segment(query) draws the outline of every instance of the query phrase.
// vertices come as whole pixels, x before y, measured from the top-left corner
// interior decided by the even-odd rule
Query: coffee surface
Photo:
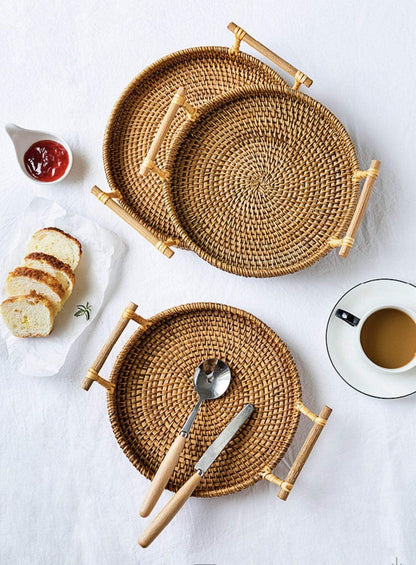
[[[416,325],[412,318],[405,313],[399,310],[391,308],[386,308],[377,311],[370,315],[363,325],[361,331],[360,338],[361,344],[365,353],[370,360],[381,367],[391,369],[399,368],[409,363],[416,356]]]

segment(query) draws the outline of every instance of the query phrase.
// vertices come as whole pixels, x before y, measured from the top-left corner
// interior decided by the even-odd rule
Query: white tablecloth
[[[7,362],[4,344],[0,344],[1,432],[0,563],[13,565],[224,564],[367,564],[416,563],[415,519],[416,425],[416,397],[387,401],[368,398],[349,388],[335,373],[326,355],[324,332],[328,315],[337,298],[356,283],[374,277],[395,277],[415,283],[415,160],[414,156],[415,38],[416,9],[413,2],[295,0],[291,2],[158,1],[34,3],[26,1],[3,3],[0,24],[1,50],[0,121],[55,132],[67,139],[74,151],[74,168],[67,180],[55,186],[37,187],[20,173],[7,133],[0,133],[0,191],[1,204],[0,249],[6,249],[18,215],[36,194],[53,199],[70,211],[87,215],[119,234],[128,248],[122,267],[109,286],[103,311],[72,348],[62,371],[54,378],[27,378],[13,373]],[[367,167],[372,157],[382,160],[382,171],[351,257],[344,261],[334,252],[313,267],[291,276],[267,280],[249,280],[220,272],[190,253],[178,252],[172,261],[166,259],[88,193],[93,183],[106,188],[101,156],[102,133],[113,104],[126,84],[149,63],[170,52],[196,45],[229,45],[233,39],[226,26],[232,19],[315,80],[309,93],[329,107],[346,126],[356,144],[362,169]],[[114,438],[107,415],[104,389],[96,385],[86,394],[78,384],[127,301],[137,301],[141,315],[148,316],[174,305],[192,301],[218,301],[246,309],[265,321],[285,340],[295,357],[301,376],[305,402],[316,411],[326,402],[334,412],[287,502],[277,500],[277,486],[264,482],[230,497],[191,500],[164,533],[147,551],[135,543],[145,521],[139,518],[138,507],[148,485],[123,454]],[[277,472],[284,475],[308,431],[305,421]]]

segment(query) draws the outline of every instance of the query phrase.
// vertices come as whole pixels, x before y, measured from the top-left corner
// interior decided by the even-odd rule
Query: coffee
[[[412,361],[416,354],[416,325],[412,318],[404,312],[400,310],[392,308],[386,308],[377,311],[370,315],[365,321],[362,327],[360,337],[361,344],[364,351],[368,358],[374,363],[381,367],[389,369],[396,369],[402,367]]]

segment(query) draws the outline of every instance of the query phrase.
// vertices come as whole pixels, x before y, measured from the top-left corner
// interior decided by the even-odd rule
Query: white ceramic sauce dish
[[[70,171],[72,166],[73,160],[72,152],[67,142],[63,139],[51,133],[38,130],[32,130],[23,128],[12,123],[7,123],[5,128],[13,143],[19,165],[24,174],[32,181],[44,185],[51,185],[60,182],[66,178]],[[68,154],[68,163],[64,173],[57,179],[48,181],[36,179],[27,171],[24,161],[24,157],[27,150],[35,143],[42,140],[52,141],[62,145]]]

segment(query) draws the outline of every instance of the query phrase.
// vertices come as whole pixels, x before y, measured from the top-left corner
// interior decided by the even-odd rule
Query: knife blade
[[[202,477],[212,464],[250,416],[253,412],[254,408],[252,404],[248,403],[231,421],[208,448],[196,464],[195,468]]]

